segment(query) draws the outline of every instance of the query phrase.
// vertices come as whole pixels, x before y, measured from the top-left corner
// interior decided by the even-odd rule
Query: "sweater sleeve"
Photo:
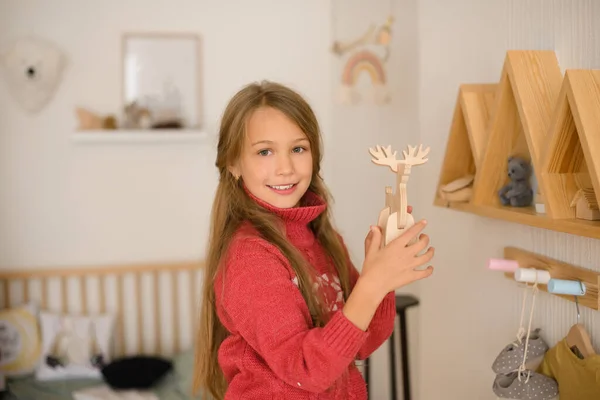
[[[378,307],[367,329],[368,337],[357,353],[357,359],[363,360],[367,358],[385,342],[391,335],[395,327],[396,307],[395,293],[390,291],[384,298]],[[351,287],[353,288],[358,278],[359,273],[350,261],[351,275]]]
[[[357,358],[363,360],[367,358],[385,342],[391,335],[395,328],[396,306],[395,292],[390,292],[384,298],[378,307],[367,329],[368,337],[357,353]],[[347,264],[349,269],[350,283],[350,288],[354,288],[360,274],[352,262],[347,248],[341,236],[339,237],[346,253]]]
[[[325,391],[343,374],[355,359],[358,351],[364,343],[368,335],[345,317],[341,311],[337,311],[324,327],[316,328],[312,326],[309,310],[280,253],[275,247],[260,239],[246,238],[233,245],[231,256],[226,264],[223,280],[216,280],[217,298],[224,314],[234,328],[265,361],[277,377],[293,386],[317,393]]]

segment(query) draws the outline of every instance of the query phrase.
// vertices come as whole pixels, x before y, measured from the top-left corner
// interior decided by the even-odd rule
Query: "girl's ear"
[[[236,181],[237,180],[238,180],[240,176],[241,175],[239,170],[240,170],[238,165],[233,165],[228,167],[229,172],[232,174]]]

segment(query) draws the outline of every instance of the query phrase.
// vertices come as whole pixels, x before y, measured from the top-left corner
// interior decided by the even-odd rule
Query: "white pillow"
[[[7,309],[0,310],[0,373],[7,377],[27,375],[33,373],[39,363],[41,354],[41,342],[39,332],[39,327],[37,317],[37,308],[34,303],[29,303]]]
[[[113,315],[107,314],[94,316],[74,315],[63,315],[45,312],[40,312],[40,319],[42,342],[42,359],[36,373],[36,378],[43,381],[70,378],[101,378],[101,365],[94,362],[100,355],[104,364],[108,363],[110,359],[110,348],[115,320]]]

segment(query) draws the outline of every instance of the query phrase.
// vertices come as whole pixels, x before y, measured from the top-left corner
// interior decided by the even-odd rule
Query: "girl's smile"
[[[283,185],[271,186],[269,185],[267,186],[275,192],[282,195],[286,195],[290,194],[294,192],[297,186],[297,184],[291,184],[287,185]]]

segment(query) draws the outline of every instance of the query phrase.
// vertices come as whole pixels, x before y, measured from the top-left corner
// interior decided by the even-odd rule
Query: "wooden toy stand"
[[[418,149],[409,145],[407,150],[402,151],[404,157],[401,161],[396,158],[397,151],[392,152],[391,146],[384,147],[378,146],[374,149],[370,148],[369,151],[372,156],[372,162],[378,165],[387,166],[396,174],[396,193],[393,193],[391,186],[385,186],[385,206],[379,214],[378,221],[378,225],[384,234],[384,240],[381,246],[384,246],[414,224],[414,218],[408,213],[407,190],[407,185],[412,166],[420,165],[429,161],[426,157],[431,149],[428,147],[424,150],[421,144]],[[416,241],[415,237],[411,242]]]

